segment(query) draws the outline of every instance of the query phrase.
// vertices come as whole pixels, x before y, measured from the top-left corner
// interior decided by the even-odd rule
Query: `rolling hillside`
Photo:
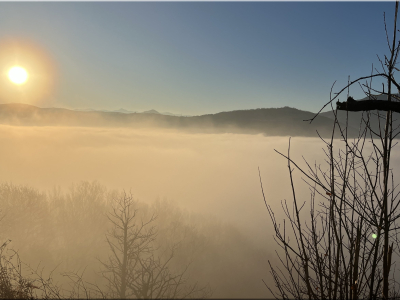
[[[263,134],[267,136],[298,136],[317,137],[316,129],[324,137],[330,137],[333,123],[329,115],[325,113],[316,118],[313,123],[302,121],[314,117],[314,113],[288,107],[280,108],[268,108],[248,110],[242,110],[197,116],[173,116],[156,113],[130,113],[87,111],[78,111],[59,108],[39,108],[34,105],[16,104],[0,104],[0,123],[4,124],[24,126],[77,126],[151,128],[172,128],[191,132]],[[356,128],[350,127],[349,131],[351,135],[357,134]]]

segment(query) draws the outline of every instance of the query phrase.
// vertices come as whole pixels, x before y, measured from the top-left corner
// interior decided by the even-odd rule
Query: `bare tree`
[[[323,108],[330,104],[335,117],[330,140],[324,140],[327,166],[311,165],[306,161],[306,167],[302,168],[290,158],[290,140],[287,154],[278,153],[287,159],[293,199],[292,206],[285,200],[282,205],[287,220],[280,226],[269,204],[265,202],[275,230],[274,238],[283,251],[283,255],[278,255],[283,267],[270,266],[276,290],[269,289],[278,298],[338,299],[381,298],[386,299],[400,297],[399,285],[395,278],[399,276],[399,271],[395,267],[395,257],[399,256],[400,249],[397,220],[400,216],[399,207],[400,203],[396,173],[391,164],[392,152],[396,144],[395,139],[398,133],[393,112],[400,109],[399,95],[392,92],[392,86],[400,88],[394,77],[400,44],[396,37],[397,27],[398,2],[396,1],[393,38],[390,44],[385,20],[385,28],[390,56],[380,60],[382,71],[373,68],[372,74],[350,82],[333,97],[332,90],[330,100]],[[296,193],[293,174],[295,169],[299,170],[311,190],[310,210],[305,212],[305,201],[300,201]],[[348,120],[356,115],[350,115],[349,111],[363,111],[360,123],[358,138],[348,137]],[[349,95],[350,87],[358,83],[367,97],[366,101],[356,101]],[[386,82],[387,89],[379,91],[373,83],[373,78],[382,77]],[[347,90],[347,102],[337,102],[336,110],[331,105]],[[345,123],[339,122],[338,116],[345,111]],[[374,92],[385,96],[385,100],[378,100]],[[334,139],[336,133],[340,134],[341,139]]]
[[[112,290],[116,292],[116,296],[124,299],[130,296],[127,285],[132,271],[140,264],[138,258],[140,254],[151,252],[151,242],[154,240],[155,234],[154,226],[151,226],[154,219],[154,215],[146,222],[138,223],[136,217],[137,213],[136,204],[132,196],[124,194],[122,197],[115,199],[112,211],[108,216],[109,221],[113,224],[113,228],[106,237],[111,253],[107,262],[101,262],[105,270],[103,273],[108,281]]]
[[[171,262],[174,258],[177,245],[174,245],[165,259],[157,255],[157,248],[153,245],[156,238],[156,229],[154,223],[156,218],[153,214],[147,221],[139,220],[137,205],[132,196],[124,193],[122,197],[115,199],[113,208],[108,217],[113,226],[107,237],[107,242],[111,252],[107,262],[102,262],[104,269],[103,273],[109,284],[111,290],[114,291],[114,296],[124,299],[128,298],[147,299],[205,297],[209,295],[209,290],[206,288],[199,288],[196,284],[190,285],[185,275],[189,265],[182,271],[178,272],[174,272],[171,267]]]

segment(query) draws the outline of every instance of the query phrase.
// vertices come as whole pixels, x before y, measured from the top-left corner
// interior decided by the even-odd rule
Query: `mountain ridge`
[[[107,112],[111,112],[130,113],[151,113],[167,115],[176,116],[183,116],[180,114],[176,114],[168,112],[158,112],[157,110],[153,109],[148,110],[146,111],[140,112],[127,110],[123,108],[121,108],[117,110],[105,110],[99,109],[85,108],[83,109],[72,109],[70,110],[79,111],[88,111]]]
[[[152,128],[172,128],[190,132],[262,134],[266,136],[298,136],[317,137],[317,130],[322,137],[331,137],[333,119],[322,114],[315,119],[312,123],[303,121],[313,117],[315,113],[289,107],[275,108],[263,108],[222,112],[195,116],[174,116],[161,114],[154,110],[141,113],[134,112],[130,113],[112,111],[110,112],[92,110],[88,111],[74,110],[63,108],[42,108],[28,104],[16,103],[0,104],[0,124],[4,124],[24,126],[72,126],[105,127]],[[350,134],[354,136],[357,132],[356,128],[349,127]]]

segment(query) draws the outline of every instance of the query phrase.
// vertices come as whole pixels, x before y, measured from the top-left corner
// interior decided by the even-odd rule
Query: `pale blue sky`
[[[124,109],[139,111],[151,109],[193,115],[232,110],[289,106],[316,112],[328,99],[332,83],[336,80],[338,89],[346,83],[348,74],[353,78],[370,74],[372,63],[378,68],[377,55],[388,54],[383,22],[383,12],[387,12],[387,20],[392,21],[394,12],[394,2],[110,2],[66,2],[7,3],[1,2],[0,7],[0,40],[9,37],[28,40],[39,45],[48,52],[56,63],[59,78],[57,88],[52,96],[52,105],[69,108]],[[358,87],[351,92],[356,97],[362,95]]]

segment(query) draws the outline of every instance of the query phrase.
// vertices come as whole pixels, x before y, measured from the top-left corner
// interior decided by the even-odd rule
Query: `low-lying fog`
[[[227,134],[190,134],[165,130],[139,130],[120,128],[18,127],[2,125],[0,129],[0,182],[28,186],[45,194],[57,187],[66,192],[83,181],[96,182],[108,190],[131,191],[134,197],[141,202],[152,204],[156,199],[172,200],[183,211],[203,214],[232,225],[248,240],[249,245],[240,253],[226,245],[222,256],[230,257],[233,250],[236,254],[229,263],[233,265],[219,285],[212,277],[213,265],[207,266],[202,276],[214,281],[209,283],[214,291],[213,297],[271,297],[261,279],[270,280],[267,260],[276,261],[272,227],[263,200],[259,182],[258,167],[260,168],[266,199],[275,210],[278,220],[281,216],[280,199],[291,199],[287,161],[273,149],[287,153],[289,137],[266,137],[262,135]],[[323,144],[318,138],[296,138],[291,139],[291,153],[294,159],[301,162],[303,156],[313,164],[315,160],[322,162],[324,157]],[[29,246],[18,240],[18,236],[13,236],[13,246],[18,248],[24,261],[23,253],[30,264],[34,263]],[[309,200],[308,188],[298,179],[296,183],[303,200]],[[2,238],[8,238],[7,233],[3,231]],[[60,260],[67,259],[60,254]],[[41,264],[46,267],[45,258]],[[102,232],[100,241],[105,239]],[[85,243],[76,238],[77,243]]]

